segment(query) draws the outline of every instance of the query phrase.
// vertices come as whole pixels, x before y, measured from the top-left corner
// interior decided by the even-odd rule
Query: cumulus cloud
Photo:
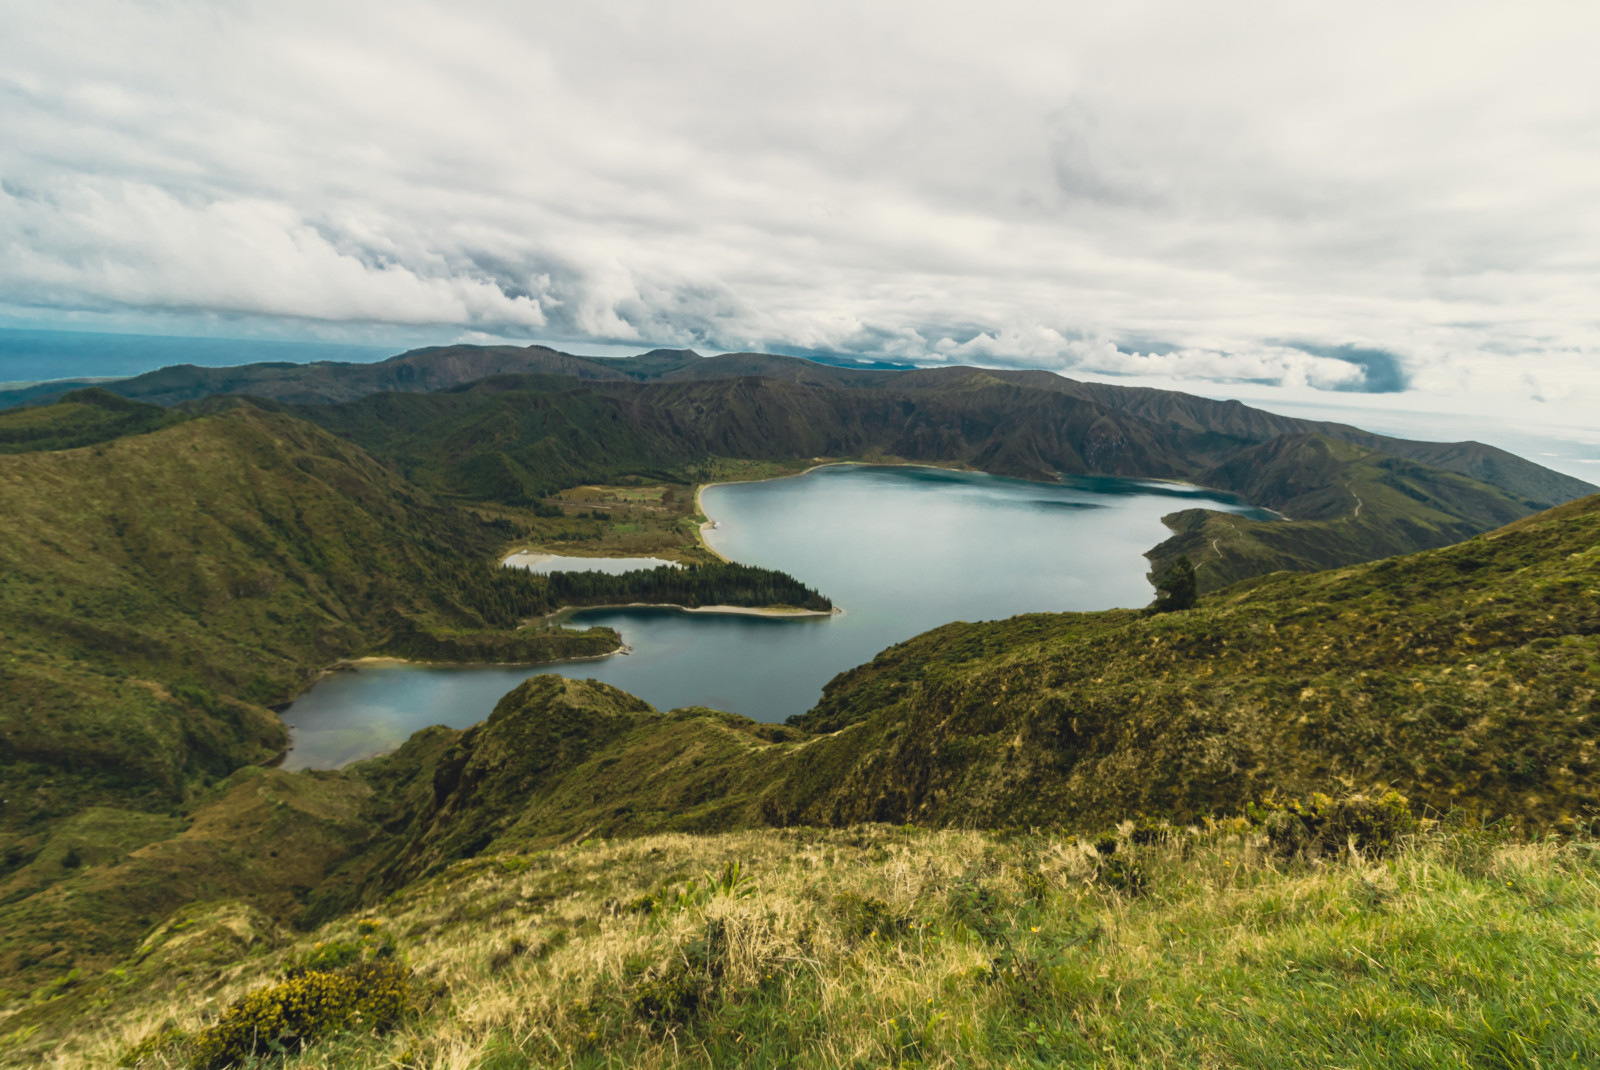
[[[1376,393],[1404,391],[1599,400],[1592,363],[1600,341],[1592,310],[1600,235],[1600,72],[1587,53],[1600,17],[1585,5],[1186,4],[820,3],[787,8],[731,3],[260,3],[0,2],[0,298],[13,307],[277,318],[306,324],[437,325],[501,335],[1021,365],[1100,374]]]

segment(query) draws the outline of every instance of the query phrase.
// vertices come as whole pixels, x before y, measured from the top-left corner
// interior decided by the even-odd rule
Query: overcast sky
[[[0,312],[14,322],[359,337],[411,327],[456,335],[850,354],[895,359],[1017,365],[1304,398],[1346,391],[1404,394],[1416,407],[1520,414],[1582,424],[1600,400],[1600,6],[1592,3],[937,3],[359,3],[0,0]]]

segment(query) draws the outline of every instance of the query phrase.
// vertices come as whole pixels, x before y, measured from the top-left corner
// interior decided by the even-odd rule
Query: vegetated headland
[[[1402,442],[1174,394],[1078,384],[1040,373],[850,371],[759,355],[649,354],[629,362],[460,346],[367,366],[167,370],[0,414],[0,599],[0,1053],[15,1063],[226,1066],[280,1055],[291,1065],[1205,1065],[1207,1059],[1250,1064],[1581,1065],[1600,1057],[1590,958],[1600,900],[1592,832],[1600,684],[1600,501],[1587,486],[1486,446]],[[497,568],[508,546],[674,552],[696,562],[694,486],[736,473],[795,471],[820,458],[934,461],[1038,479],[1073,472],[1176,478],[1224,488],[1295,518],[1267,525],[1192,510],[1153,560],[1190,554],[1205,592],[1193,609],[1035,615],[934,629],[835,679],[812,711],[781,727],[701,708],[662,712],[602,684],[539,675],[516,689],[479,726],[421,731],[394,753],[332,773],[264,768],[284,742],[274,707],[335,660],[368,654],[457,661],[553,660],[612,649],[616,634],[519,625],[573,599],[826,602],[799,579],[716,563],[618,578]]]

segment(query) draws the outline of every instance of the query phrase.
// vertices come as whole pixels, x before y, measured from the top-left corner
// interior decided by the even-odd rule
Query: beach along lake
[[[702,494],[707,543],[730,560],[783,570],[830,597],[842,612],[832,617],[772,618],[651,608],[585,610],[571,617],[573,627],[604,625],[619,630],[630,652],[596,660],[532,667],[373,666],[328,675],[291,705],[283,718],[294,727],[286,768],[328,768],[393,748],[418,729],[436,724],[462,728],[486,717],[500,697],[530,675],[549,672],[604,681],[637,695],[660,709],[703,705],[774,723],[811,708],[832,676],[865,662],[887,647],[950,621],[1002,619],[1016,614],[1144,606],[1154,598],[1143,553],[1170,535],[1160,516],[1197,505],[1266,519],[1270,514],[1224,495],[1182,485],[1108,478],[1072,478],[1055,485],[925,467],[833,465],[786,479],[706,487]],[[559,566],[541,558],[540,571]]]

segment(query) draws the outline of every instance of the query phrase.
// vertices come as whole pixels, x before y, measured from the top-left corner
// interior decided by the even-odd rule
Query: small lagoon
[[[784,570],[828,595],[843,612],[837,616],[790,619],[645,608],[585,610],[573,615],[573,626],[611,626],[620,632],[630,652],[596,660],[531,668],[376,666],[331,674],[298,699],[283,716],[296,729],[285,769],[327,768],[393,748],[418,729],[437,723],[462,728],[487,716],[498,699],[531,674],[547,672],[598,679],[638,695],[660,709],[701,704],[775,722],[810,708],[833,675],[865,662],[890,645],[949,621],[1000,619],[1021,613],[1143,606],[1153,597],[1143,553],[1170,535],[1159,517],[1197,505],[1265,519],[1272,515],[1218,493],[1177,484],[1106,478],[1077,478],[1051,485],[937,468],[833,465],[792,478],[706,488],[702,507],[717,525],[705,532],[709,545],[731,560]],[[637,559],[590,559],[610,571],[663,563]],[[558,566],[541,560],[540,572]]]

